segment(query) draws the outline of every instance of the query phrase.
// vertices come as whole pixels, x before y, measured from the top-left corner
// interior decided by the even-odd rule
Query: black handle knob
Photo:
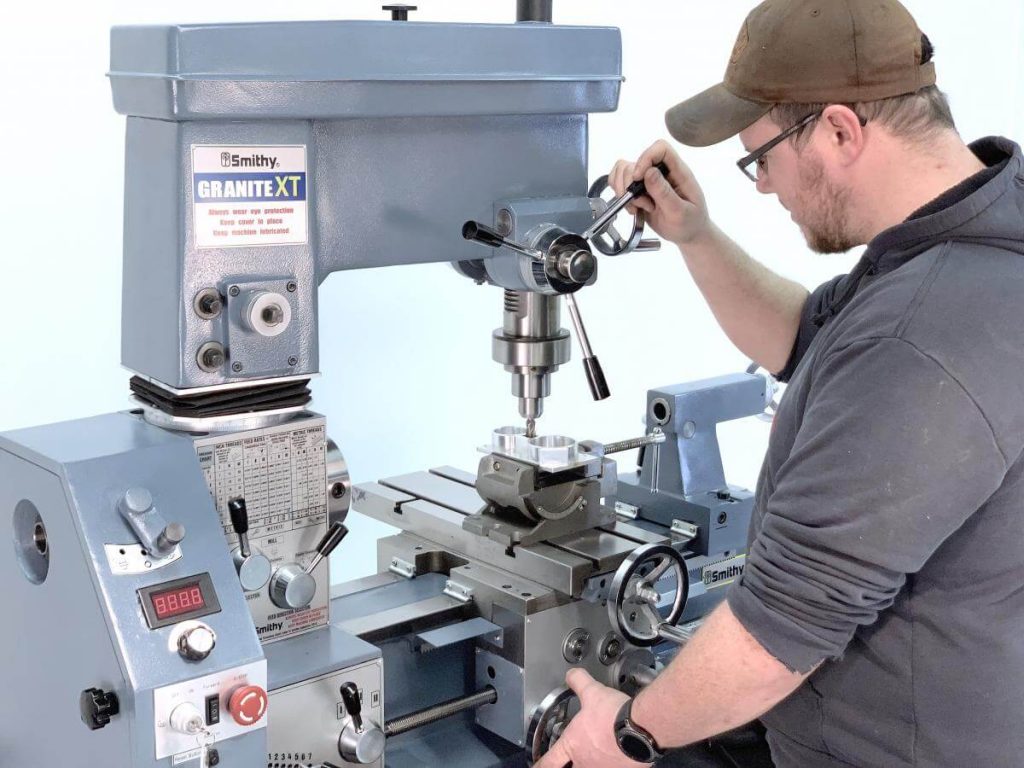
[[[91,730],[98,730],[108,725],[112,717],[119,714],[119,700],[116,694],[112,692],[107,692],[97,688],[90,688],[83,691],[80,695],[80,712],[83,723]]]
[[[361,703],[358,686],[350,681],[341,686],[340,691],[346,711],[352,718],[357,730],[362,730],[361,711]]]
[[[465,239],[475,241],[489,246],[495,248],[499,248],[505,245],[505,239],[496,231],[480,223],[470,220],[463,225],[462,234]]]
[[[594,401],[600,401],[610,397],[610,390],[598,358],[594,357],[586,357],[583,361],[588,382]]]
[[[391,17],[393,21],[407,21],[409,12],[418,10],[417,6],[401,4],[392,4],[390,5],[383,5],[381,9],[391,12]]]
[[[328,557],[347,535],[349,531],[345,525],[337,521],[330,527],[325,535],[316,548],[318,554],[324,558]]]
[[[228,508],[234,531],[239,535],[248,533],[249,528],[249,523],[245,498],[237,498],[228,501]]]
[[[635,196],[647,195],[645,183],[642,179],[634,182],[626,189]],[[658,169],[667,181],[669,174],[669,170],[667,166],[664,162],[660,162],[654,167]]]

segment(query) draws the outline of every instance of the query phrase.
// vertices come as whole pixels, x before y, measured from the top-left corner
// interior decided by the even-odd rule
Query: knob
[[[272,600],[279,608],[296,610],[310,606],[316,591],[316,583],[313,577],[297,564],[293,563],[280,567],[275,573],[271,582],[270,595]]]
[[[391,17],[393,21],[407,21],[409,12],[418,10],[417,6],[414,6],[402,4],[392,4],[390,5],[383,5],[381,10],[390,11],[391,13]]]
[[[204,729],[205,723],[202,712],[195,705],[189,702],[185,702],[177,706],[171,713],[169,720],[170,725],[172,729],[180,733],[193,736],[198,734]]]
[[[361,715],[361,704],[358,687],[351,681],[341,686],[341,697],[350,720],[344,727],[338,741],[339,754],[349,763],[368,764],[377,761],[384,752],[386,740],[383,730],[376,724],[364,721]]]
[[[179,523],[169,523],[159,535],[157,539],[157,550],[160,552],[169,552],[184,540],[186,532],[184,526]]]
[[[267,692],[258,685],[245,685],[235,690],[229,698],[228,709],[236,723],[243,726],[250,726],[260,721],[266,713],[268,702]]]
[[[228,501],[228,507],[234,531],[239,538],[240,546],[233,554],[233,561],[244,591],[251,592],[262,589],[270,579],[272,568],[270,561],[267,557],[257,550],[251,550],[248,539],[249,522],[245,498],[237,498]]]
[[[347,535],[349,531],[341,522],[335,522],[329,529],[316,547],[316,555],[304,570],[298,564],[292,563],[279,568],[271,581],[270,594],[272,601],[279,607],[285,609],[299,609],[309,607],[316,592],[316,582],[311,574],[320,563],[329,556]]]
[[[80,709],[82,722],[91,730],[98,730],[109,724],[111,718],[119,713],[119,700],[115,693],[96,688],[90,688],[83,691],[80,696]]]
[[[199,625],[182,633],[178,640],[178,649],[181,656],[188,661],[202,661],[209,656],[216,644],[216,636],[212,629],[205,625]]]

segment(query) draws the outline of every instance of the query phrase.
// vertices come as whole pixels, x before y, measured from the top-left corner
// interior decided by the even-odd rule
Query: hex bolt
[[[217,317],[221,312],[223,308],[223,301],[219,292],[211,287],[200,291],[196,296],[193,303],[194,310],[199,317],[203,319],[211,320]]]
[[[205,372],[211,373],[215,372],[223,366],[226,361],[226,354],[222,345],[217,342],[207,342],[199,348],[196,359],[199,367]]]
[[[261,314],[261,318],[266,325],[271,326],[278,326],[284,319],[284,313],[281,307],[276,304],[272,304],[265,307]]]
[[[225,359],[223,351],[213,348],[206,350],[203,354],[202,358],[205,365],[210,368],[217,368],[223,365]]]

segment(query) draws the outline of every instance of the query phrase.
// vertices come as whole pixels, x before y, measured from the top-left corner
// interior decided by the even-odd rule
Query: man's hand
[[[570,765],[574,768],[645,768],[648,764],[632,761],[621,752],[614,738],[614,723],[620,709],[628,698],[626,694],[601,684],[582,668],[574,668],[567,673],[566,682],[579,698],[582,708],[542,760],[535,764],[535,768],[564,768]]]
[[[692,172],[665,141],[659,140],[642,154],[634,164],[620,159],[609,174],[609,184],[617,195],[621,195],[630,183],[643,179],[649,194],[635,199],[626,209],[633,213],[643,210],[650,225],[661,237],[679,245],[692,242],[709,233],[711,225],[703,193]],[[663,161],[669,169],[668,180],[654,166]]]

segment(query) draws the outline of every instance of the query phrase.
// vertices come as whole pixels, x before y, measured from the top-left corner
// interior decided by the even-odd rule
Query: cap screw
[[[292,367],[296,366],[298,362],[298,358],[297,357],[293,355],[288,358],[288,365]]]
[[[229,288],[229,294],[231,297],[235,297],[239,296],[240,292],[240,288],[236,285]]]
[[[288,292],[295,292],[297,289],[297,283],[294,281],[287,281],[286,288]]]

